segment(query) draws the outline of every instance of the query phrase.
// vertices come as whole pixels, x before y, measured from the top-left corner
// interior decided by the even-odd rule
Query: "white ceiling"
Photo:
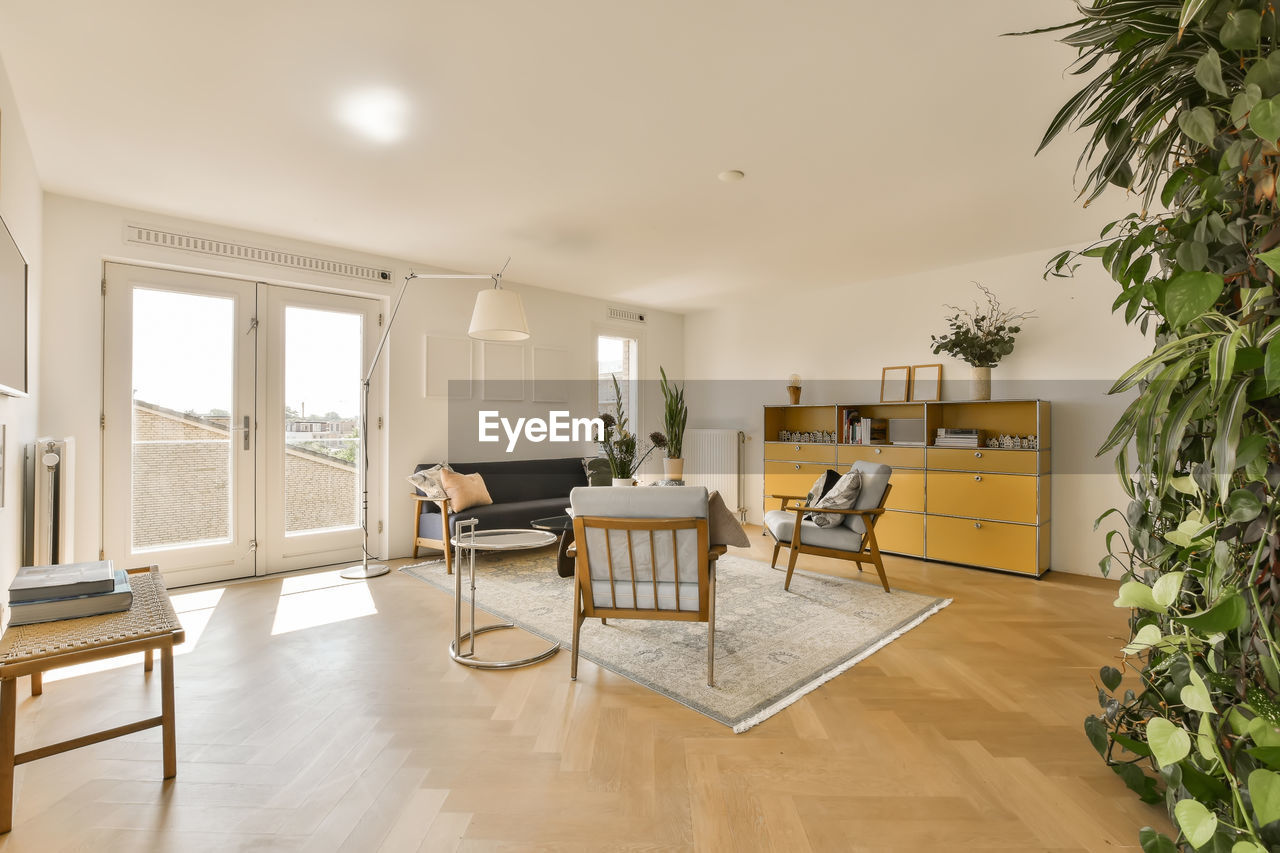
[[[1072,139],[1033,159],[1043,127],[1077,82],[1062,75],[1074,52],[1047,37],[997,38],[1001,32],[1057,23],[1073,15],[1068,0],[928,0],[912,4],[858,0],[660,0],[644,3],[603,0],[363,0],[220,0],[214,4],[163,0],[0,0],[0,54],[11,78],[45,187],[52,191],[475,272],[493,271],[511,254],[510,280],[679,310],[712,304],[746,288],[838,285],[1066,244],[1094,236],[1103,217],[1076,204],[1071,179],[1078,144]],[[344,125],[340,112],[350,99],[373,92],[392,119],[375,141]],[[744,169],[741,183],[720,183],[717,172]]]

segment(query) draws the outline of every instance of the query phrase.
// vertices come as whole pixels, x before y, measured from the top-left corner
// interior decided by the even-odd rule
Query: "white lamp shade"
[[[519,294],[508,290],[494,288],[478,292],[468,335],[473,339],[489,341],[521,341],[530,337],[523,307]]]

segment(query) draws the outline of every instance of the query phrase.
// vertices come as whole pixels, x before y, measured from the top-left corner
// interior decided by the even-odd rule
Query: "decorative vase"
[[[786,389],[789,395],[790,403],[792,405],[798,405],[800,401],[801,386],[795,385],[788,385]]]
[[[971,399],[977,401],[986,401],[991,399],[991,368],[973,366],[971,370],[970,393]]]
[[[635,478],[620,478],[614,477],[612,480],[612,486],[617,487],[624,487],[635,486],[636,482]]]
[[[684,460],[681,458],[663,458],[664,480],[683,480],[683,464]]]

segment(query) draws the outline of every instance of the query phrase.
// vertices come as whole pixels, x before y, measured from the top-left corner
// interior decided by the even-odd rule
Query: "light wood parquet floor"
[[[886,564],[894,587],[955,598],[954,605],[757,728],[741,735],[584,660],[577,683],[568,681],[568,653],[518,672],[475,672],[447,660],[452,599],[400,573],[356,584],[325,572],[174,593],[190,639],[177,661],[178,779],[161,783],[159,732],[155,729],[18,768],[14,831],[0,840],[3,851],[459,850],[632,851],[1135,851],[1141,825],[1169,826],[1162,809],[1141,804],[1101,762],[1083,737],[1081,720],[1096,704],[1092,677],[1121,644],[1125,613],[1112,607],[1114,583],[1053,573],[1040,581],[891,557]],[[158,671],[146,679],[139,662],[102,672],[50,674],[42,698],[20,686],[18,750],[125,722],[159,707]],[[500,655],[538,647],[535,638],[486,634],[485,654]],[[800,566],[840,574],[857,573],[849,564],[802,556]],[[770,550],[756,528],[749,556],[767,561]]]

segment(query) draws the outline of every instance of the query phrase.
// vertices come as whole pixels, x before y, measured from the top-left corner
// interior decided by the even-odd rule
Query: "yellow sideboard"
[[[1050,403],[1042,400],[1003,400],[881,404],[764,406],[764,511],[778,508],[781,502],[770,495],[805,495],[819,475],[829,468],[844,474],[859,459],[892,466],[891,491],[885,514],[877,524],[877,541],[884,552],[1036,576],[1050,569]],[[888,444],[848,444],[844,427],[850,410],[862,417],[886,420],[912,440]],[[983,443],[978,447],[939,447],[934,444],[939,429],[980,429]],[[1034,440],[1033,447],[988,447],[985,440],[1005,435]],[[838,440],[795,440],[797,435],[813,439],[834,437]]]

